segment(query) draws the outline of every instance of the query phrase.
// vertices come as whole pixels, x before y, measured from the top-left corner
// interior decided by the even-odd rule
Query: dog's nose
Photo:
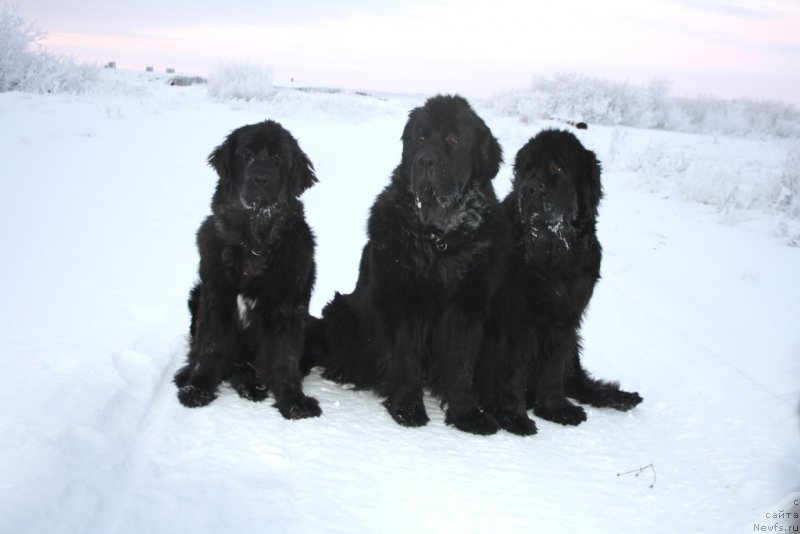
[[[259,186],[265,186],[269,180],[268,173],[259,172],[254,174],[252,178],[255,184]]]
[[[420,168],[425,169],[430,169],[435,166],[435,162],[433,157],[427,154],[421,154],[417,159],[416,163]]]
[[[537,181],[529,181],[523,188],[523,192],[528,195],[541,195],[545,193],[546,187],[544,183]]]

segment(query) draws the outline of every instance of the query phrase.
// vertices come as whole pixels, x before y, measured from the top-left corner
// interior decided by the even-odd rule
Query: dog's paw
[[[476,408],[460,414],[455,414],[449,409],[445,415],[445,422],[465,432],[480,435],[490,435],[495,433],[499,430],[498,423],[491,415]]]
[[[586,413],[582,407],[574,405],[568,402],[552,405],[537,405],[534,409],[534,413],[541,418],[564,425],[576,426],[583,422],[587,419]]]
[[[537,429],[534,421],[530,419],[526,413],[519,413],[507,411],[499,411],[494,413],[495,418],[501,428],[511,433],[522,436],[534,435],[537,431]]]
[[[178,389],[178,398],[181,404],[189,408],[206,406],[216,398],[215,392],[203,389],[190,385],[184,385]]]
[[[334,382],[338,384],[352,384],[353,381],[349,374],[342,370],[335,370],[325,369],[322,373],[322,378]]]
[[[278,409],[284,418],[294,420],[320,416],[322,412],[318,402],[315,398],[302,395],[297,398],[287,402],[276,403],[275,405]]]
[[[266,399],[268,394],[268,388],[265,384],[259,383],[250,383],[237,385],[235,389],[239,396],[245,399],[255,402],[260,402]]]
[[[384,401],[384,405],[391,416],[398,424],[409,427],[418,427],[426,425],[429,421],[428,417],[421,399],[418,400],[392,401],[388,399]]]

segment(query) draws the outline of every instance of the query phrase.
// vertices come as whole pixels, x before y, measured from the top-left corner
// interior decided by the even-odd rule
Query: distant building
[[[175,73],[175,69],[173,68],[167,68],[166,71],[167,74],[173,74]]]
[[[116,62],[114,61],[110,61],[112,62],[108,62],[104,67],[104,68],[109,69],[116,69]]]
[[[154,67],[152,66],[147,66],[146,68],[146,72],[154,72]]]

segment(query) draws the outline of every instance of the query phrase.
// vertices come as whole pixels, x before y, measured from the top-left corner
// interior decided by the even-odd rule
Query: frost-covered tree
[[[12,5],[4,5],[0,14],[0,92],[17,91],[48,93],[65,91],[78,92],[86,90],[97,78],[98,68],[90,65],[78,64],[72,59],[50,53],[39,43],[47,34],[31,22],[27,21],[17,13],[17,7]]]

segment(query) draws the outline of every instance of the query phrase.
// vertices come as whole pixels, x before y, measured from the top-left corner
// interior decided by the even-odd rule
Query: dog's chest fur
[[[480,259],[487,255],[492,247],[491,236],[486,235],[482,227],[488,213],[488,202],[479,194],[472,195],[460,204],[458,209],[453,209],[441,226],[425,225],[416,210],[420,209],[413,196],[401,191],[388,191],[380,202],[381,208],[373,212],[382,215],[372,219],[370,226],[370,237],[377,248],[381,264],[393,271],[396,279],[403,280],[412,285],[417,283],[449,293],[455,291],[470,272],[485,262]]]
[[[242,288],[249,282],[267,275],[270,268],[269,261],[270,257],[269,250],[261,250],[256,253],[251,249],[241,246],[229,246],[224,248],[222,252],[222,260],[225,270],[228,279],[234,283],[237,287]]]
[[[259,213],[248,216],[217,216],[215,223],[216,232],[225,244],[221,252],[221,259],[227,278],[240,292],[254,293],[253,285],[262,285],[269,277],[269,272],[275,268],[274,261],[281,261],[280,254],[275,248],[283,242],[291,226],[292,214],[285,211],[269,214]],[[250,299],[256,295],[246,295]]]
[[[564,321],[568,323],[578,322],[592,295],[594,287],[599,277],[601,249],[595,234],[581,234],[573,231],[560,233],[548,228],[535,227],[517,222],[519,231],[513,257],[514,278],[525,281],[518,286],[524,293],[524,298],[534,315],[549,320]]]

